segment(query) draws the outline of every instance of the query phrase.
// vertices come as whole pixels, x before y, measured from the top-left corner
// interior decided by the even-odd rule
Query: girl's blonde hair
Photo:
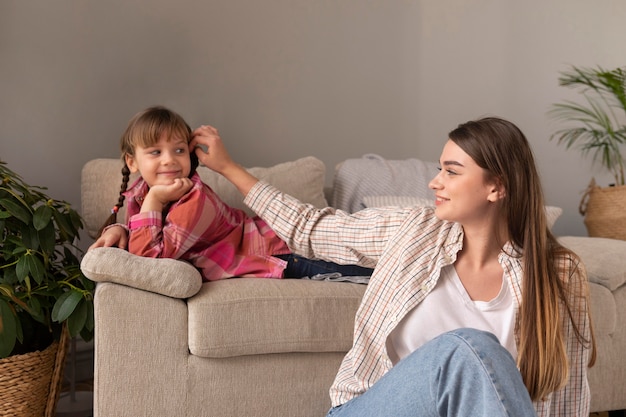
[[[134,115],[120,139],[121,158],[124,165],[122,169],[122,183],[120,189],[118,201],[113,207],[110,215],[100,229],[99,236],[107,226],[117,223],[117,213],[123,205],[125,198],[124,194],[127,189],[131,173],[125,161],[127,155],[134,156],[136,147],[149,147],[155,145],[164,134],[168,137],[185,138],[189,144],[191,137],[191,128],[179,114],[162,106],[152,106]],[[194,174],[198,164],[198,159],[195,153],[190,152],[191,166],[190,176]]]
[[[449,138],[492,176],[502,181],[506,191],[501,210],[508,226],[508,235],[515,247],[522,251],[511,255],[523,258],[523,275],[522,300],[518,317],[518,366],[532,400],[540,400],[567,384],[569,373],[569,364],[566,347],[564,323],[565,319],[570,320],[578,341],[591,349],[589,367],[594,364],[596,355],[593,329],[586,335],[580,331],[589,315],[589,298],[585,272],[578,256],[560,244],[548,228],[543,193],[530,145],[520,129],[506,120],[491,117],[468,122],[461,125],[450,133]],[[573,271],[570,277],[567,272]]]

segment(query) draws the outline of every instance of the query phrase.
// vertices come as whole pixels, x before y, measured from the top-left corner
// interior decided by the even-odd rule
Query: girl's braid
[[[130,178],[130,170],[125,162],[121,171],[122,175],[122,183],[120,188],[118,202],[112,207],[110,215],[100,229],[99,228],[98,237],[99,237],[105,229],[109,226],[117,223],[117,213],[123,206],[125,198],[124,193],[126,192]]]

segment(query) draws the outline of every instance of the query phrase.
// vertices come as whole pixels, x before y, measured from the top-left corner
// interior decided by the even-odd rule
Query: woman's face
[[[457,222],[465,225],[477,221],[484,222],[490,210],[494,207],[494,203],[504,196],[503,188],[487,174],[487,171],[477,165],[475,161],[456,144],[449,139],[443,149],[440,160],[440,172],[428,185],[435,193],[436,214],[439,219]]]

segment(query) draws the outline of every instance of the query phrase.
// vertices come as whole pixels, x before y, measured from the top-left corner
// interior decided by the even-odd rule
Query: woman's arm
[[[401,225],[406,220],[409,210],[366,210],[351,215],[331,208],[318,209],[281,192],[268,184],[261,182],[230,158],[216,129],[209,126],[202,126],[195,130],[190,144],[203,164],[225,177],[245,196],[244,202],[260,216],[294,252],[309,258],[319,258],[343,264],[356,264],[368,267],[374,267],[391,236],[399,231]],[[206,147],[206,152],[199,147]]]

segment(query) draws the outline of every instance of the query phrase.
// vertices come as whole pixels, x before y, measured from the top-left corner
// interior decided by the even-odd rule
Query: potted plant
[[[96,285],[80,272],[79,250],[74,244],[83,225],[81,217],[66,202],[53,199],[45,194],[45,188],[27,185],[20,176],[8,168],[4,162],[0,161],[0,227],[1,233],[0,262],[0,376],[0,398],[4,408],[10,407],[15,409],[17,415],[25,415],[27,411],[35,415],[44,415],[44,410],[35,402],[42,392],[51,394],[58,389],[65,357],[67,337],[79,335],[88,342],[93,336],[93,292]],[[50,400],[44,397],[44,408],[53,408],[45,415],[54,415],[53,407],[59,397],[57,392]],[[29,385],[26,391],[18,382],[33,376],[37,381]],[[23,366],[28,359],[44,365]],[[34,389],[35,383],[43,384],[43,388]],[[36,412],[32,407],[39,407]]]
[[[626,143],[626,67],[609,70],[600,67],[594,68],[586,68],[573,66],[567,71],[562,72],[559,78],[559,85],[577,89],[585,99],[582,104],[570,101],[554,104],[549,113],[555,119],[570,124],[551,135],[550,139],[557,139],[559,144],[563,144],[568,148],[578,148],[584,156],[591,155],[593,162],[600,163],[603,168],[613,176],[615,182],[606,187],[597,186],[593,178],[581,201],[580,210],[590,236],[606,237],[626,240],[626,208],[625,161],[622,152]]]

